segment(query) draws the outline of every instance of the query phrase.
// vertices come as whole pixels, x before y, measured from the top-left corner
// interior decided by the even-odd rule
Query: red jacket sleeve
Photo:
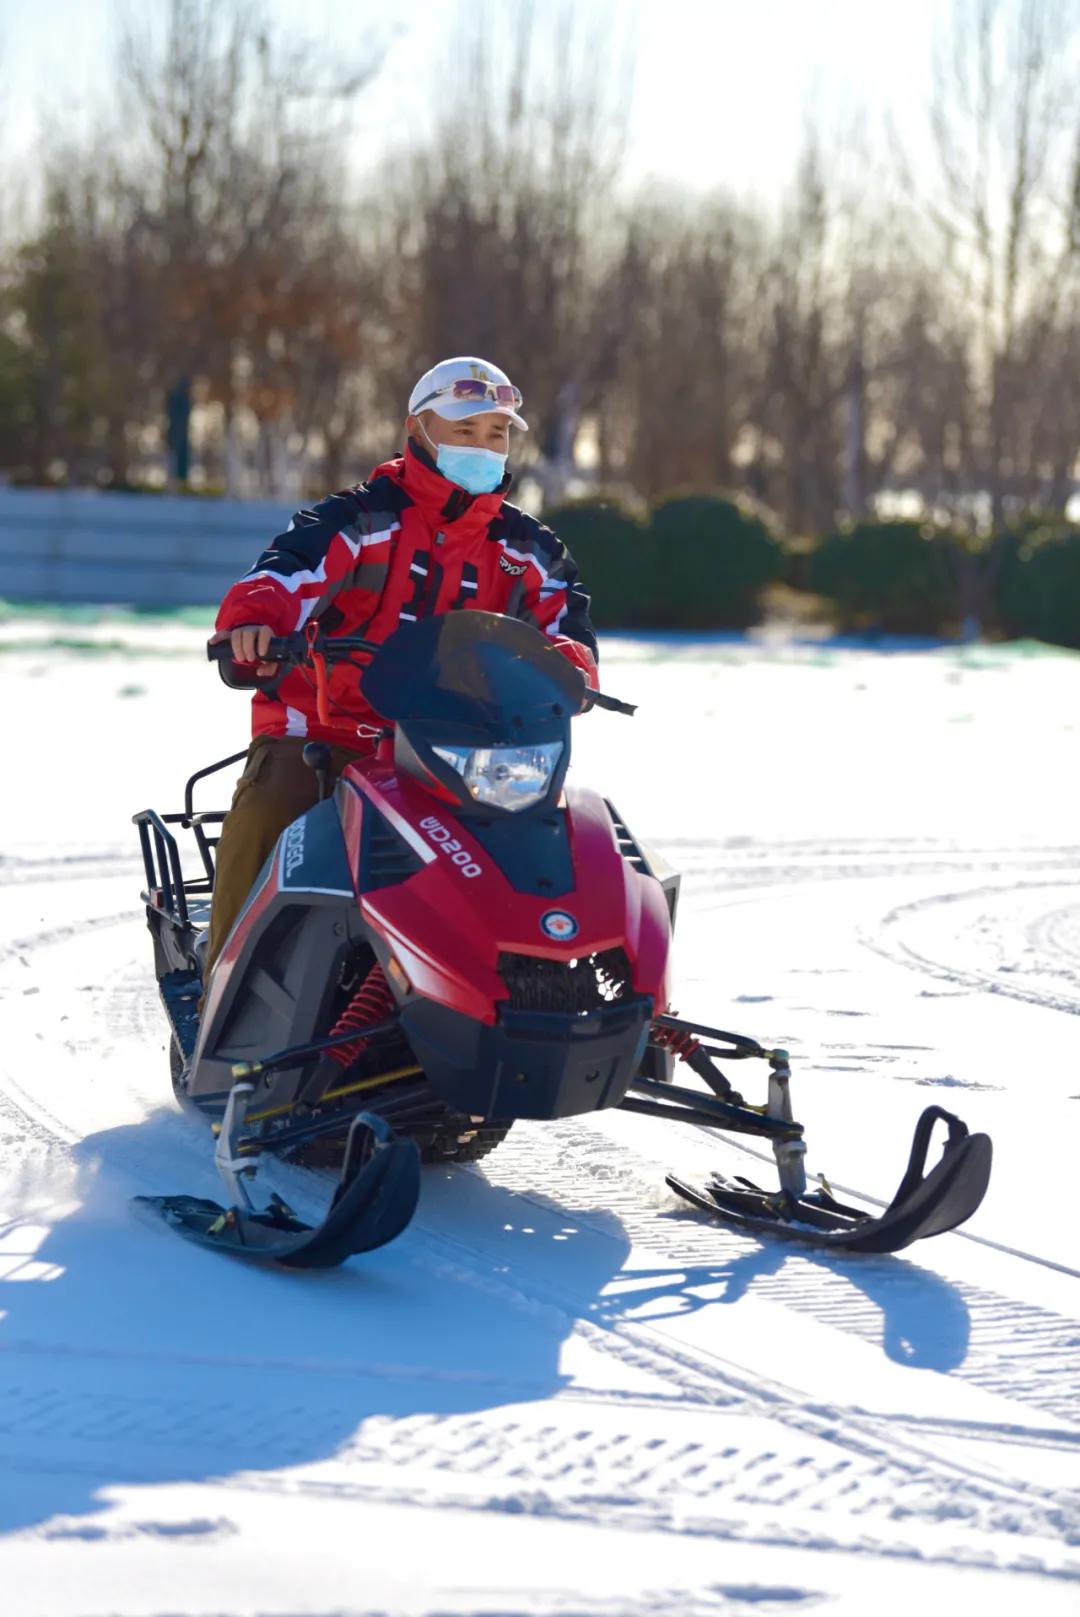
[[[363,589],[365,567],[375,571],[386,559],[397,523],[392,514],[362,512],[358,500],[349,493],[331,496],[310,509],[297,512],[285,533],[278,536],[246,575],[228,590],[216,617],[216,629],[224,632],[246,624],[266,624],[279,636],[297,631],[314,614],[321,612],[336,593],[346,587]]]
[[[498,536],[508,557],[525,569],[521,582],[521,594],[513,609],[514,614],[545,632],[571,661],[583,670],[592,688],[597,688],[598,644],[590,616],[590,598],[582,584],[572,555],[554,531],[536,519],[507,505],[508,528]]]

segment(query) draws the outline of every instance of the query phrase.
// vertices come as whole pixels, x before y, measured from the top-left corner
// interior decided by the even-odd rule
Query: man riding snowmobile
[[[269,677],[278,670],[261,660],[271,637],[288,635],[316,621],[332,636],[355,635],[380,643],[400,624],[465,607],[492,611],[523,620],[544,631],[595,686],[597,643],[573,558],[551,530],[503,499],[512,478],[506,469],[511,426],[526,432],[521,393],[498,366],[472,356],[445,360],[421,376],[409,395],[404,454],[377,467],[369,480],[298,512],[245,577],[230,588],[217,615],[215,640],[230,640],[233,659]],[[268,854],[285,828],[316,802],[318,783],[302,757],[306,742],[327,744],[326,777],[335,781],[348,763],[373,752],[379,723],[360,691],[355,669],[343,664],[329,676],[330,723],[319,722],[314,684],[302,670],[289,668],[253,696],[253,741],[218,844],[210,930],[203,975],[205,982]]]
[[[991,1142],[937,1105],[923,1111],[897,1193],[880,1214],[838,1201],[823,1180],[813,1189],[804,1166],[805,1132],[793,1113],[787,1052],[674,1014],[669,964],[679,876],[630,831],[610,801],[568,776],[574,716],[596,708],[632,716],[633,707],[599,690],[588,604],[569,554],[550,530],[504,501],[510,425],[523,429],[520,392],[490,363],[462,358],[441,363],[412,389],[404,455],[377,468],[371,480],[302,512],[225,598],[208,652],[228,685],[254,688],[254,739],[228,816],[195,810],[194,786],[239,761],[240,753],[198,770],[186,783],[182,814],[137,813],[156,975],[170,1027],[173,1089],[217,1131],[215,1159],[232,1205],[184,1195],[136,1198],[144,1210],[208,1247],[303,1267],[327,1266],[386,1243],[407,1227],[420,1195],[420,1162],[473,1161],[495,1149],[518,1119],[547,1122],[613,1108],[770,1144],[780,1180],[775,1192],[717,1172],[702,1186],[668,1174],[671,1189],[725,1224],[846,1251],[890,1252],[963,1223],[980,1204],[990,1175]],[[260,1162],[307,1163],[328,1150],[341,1172],[323,1221],[305,1224],[274,1191],[263,1208],[252,1197]],[[719,1064],[751,1061],[768,1066],[765,1104],[747,1102]],[[195,836],[203,874],[185,877],[174,826]],[[930,1139],[940,1123],[948,1132],[940,1161],[928,1168]],[[691,1087],[674,1082],[675,1058],[693,1075]]]

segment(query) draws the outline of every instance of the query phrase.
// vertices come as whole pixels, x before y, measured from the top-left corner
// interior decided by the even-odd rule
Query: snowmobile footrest
[[[951,1230],[966,1221],[982,1202],[990,1176],[992,1148],[988,1135],[970,1134],[961,1119],[937,1106],[925,1109],[917,1124],[906,1172],[889,1207],[878,1216],[837,1201],[825,1188],[796,1199],[777,1193],[771,1194],[743,1179],[729,1180],[717,1175],[702,1189],[669,1174],[668,1186],[696,1206],[746,1232],[774,1234],[788,1240],[847,1251],[882,1254],[901,1250],[919,1239]],[[924,1173],[931,1132],[939,1119],[948,1125],[948,1137],[941,1159],[929,1173]]]
[[[229,1254],[300,1268],[336,1267],[351,1255],[373,1250],[395,1238],[408,1224],[416,1208],[420,1185],[420,1157],[412,1140],[398,1138],[382,1119],[361,1112],[353,1121],[340,1181],[325,1220],[314,1228],[300,1221],[276,1193],[260,1212],[236,1207],[226,1209],[209,1199],[183,1195],[133,1198],[135,1205],[155,1216],[189,1240]]]

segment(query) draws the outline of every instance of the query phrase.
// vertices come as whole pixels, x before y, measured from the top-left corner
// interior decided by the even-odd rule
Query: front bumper
[[[400,1022],[417,1060],[440,1097],[465,1116],[504,1119],[557,1119],[618,1106],[641,1064],[655,1010],[651,996],[638,996],[582,1014],[501,1009],[495,1025],[487,1025],[421,997],[402,1006]]]

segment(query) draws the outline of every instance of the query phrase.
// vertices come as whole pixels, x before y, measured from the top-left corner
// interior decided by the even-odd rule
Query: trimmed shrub
[[[614,500],[583,499],[568,502],[543,513],[543,519],[566,545],[580,571],[582,584],[592,597],[592,618],[600,630],[653,626],[652,603],[654,592],[654,548],[651,535],[643,524]]]
[[[957,617],[956,594],[947,552],[948,540],[929,526],[907,521],[864,523],[825,536],[809,559],[808,582],[811,591],[829,600],[839,629],[856,632],[935,635],[946,633]]]
[[[1030,527],[1004,536],[1002,559],[997,581],[996,606],[1001,628],[1008,637],[1031,637],[1053,644],[1080,649],[1080,528],[1048,524]]]
[[[762,590],[782,574],[783,555],[779,542],[763,520],[735,502],[714,496],[687,496],[667,500],[654,509],[649,528],[656,560],[648,621],[659,627],[698,629],[743,629],[760,621]]]

